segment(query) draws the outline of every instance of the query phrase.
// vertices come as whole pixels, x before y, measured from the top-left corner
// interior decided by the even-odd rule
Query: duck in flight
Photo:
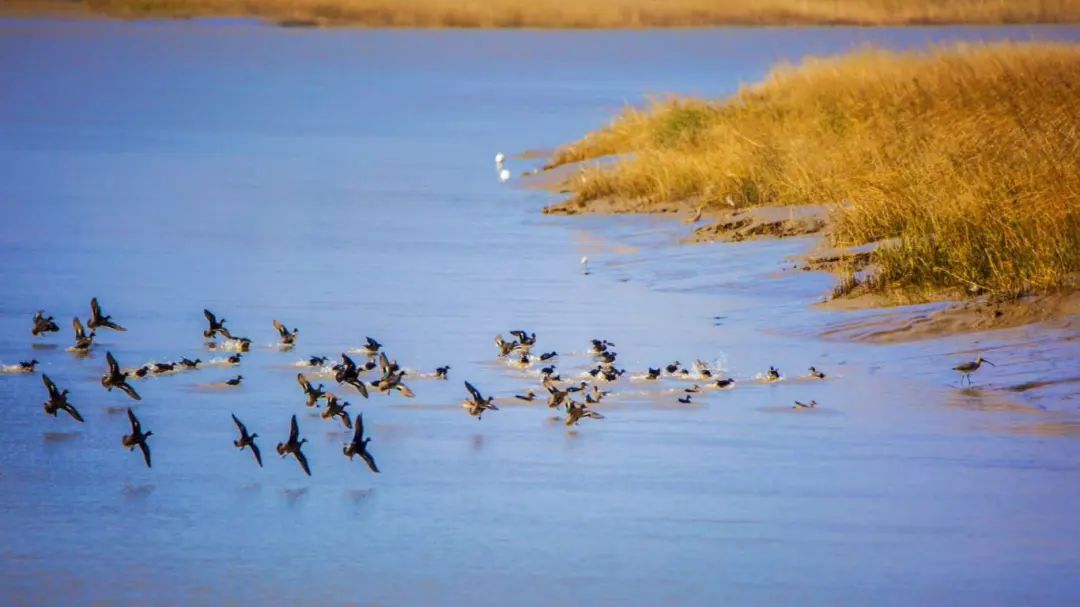
[[[388,393],[392,390],[396,390],[404,396],[410,399],[416,395],[402,381],[406,371],[400,371],[396,361],[390,362],[384,353],[379,353],[379,366],[382,372],[381,379],[373,383],[381,393]]]
[[[324,398],[326,393],[323,389],[323,384],[319,384],[318,388],[313,387],[307,379],[302,373],[297,373],[297,381],[303,390],[306,398],[306,407],[313,407],[317,406],[317,402],[320,398]]]
[[[548,407],[554,409],[562,405],[566,400],[570,392],[569,390],[562,390],[552,381],[545,378],[543,385],[548,390],[549,394]]]
[[[777,381],[781,379],[781,375],[779,371],[774,366],[770,366],[768,371],[766,375],[766,381]]]
[[[501,334],[500,334],[495,337],[495,343],[499,351],[499,357],[506,357],[521,345],[516,341],[511,341],[509,342],[505,341]]]
[[[46,317],[43,310],[38,310],[35,314],[33,320],[33,325],[31,331],[32,335],[36,337],[53,332],[58,332],[59,328],[52,316]]]
[[[111,392],[112,388],[117,388],[123,391],[131,398],[135,400],[142,400],[138,394],[126,381],[127,373],[121,371],[116,359],[112,356],[111,352],[107,352],[106,357],[108,365],[108,372],[101,377],[101,385]]]
[[[326,408],[322,411],[321,416],[323,419],[328,420],[338,417],[346,428],[352,429],[353,425],[348,412],[345,409],[351,404],[347,402],[339,402],[339,397],[329,392],[326,396]]]
[[[54,383],[46,374],[42,374],[42,380],[49,394],[49,399],[44,404],[44,409],[47,414],[56,417],[58,412],[62,410],[66,412],[74,419],[79,422],[83,422],[84,420],[77,410],[67,399],[68,390],[60,391]]]
[[[131,434],[124,435],[122,438],[122,445],[132,451],[137,445],[142,452],[147,467],[151,468],[151,455],[147,440],[154,433],[150,431],[143,432],[139,421],[129,406],[127,413],[132,429]]]
[[[233,441],[234,446],[242,450],[246,447],[250,447],[256,461],[260,467],[263,467],[261,453],[254,439],[258,437],[258,433],[250,434],[244,424],[232,413],[232,418],[240,433],[240,437]]]
[[[208,329],[204,330],[203,334],[206,339],[213,339],[215,335],[219,334],[228,339],[233,339],[233,336],[224,325],[227,319],[223,318],[218,320],[214,314],[207,309],[204,309],[204,315],[209,324]]]
[[[368,391],[363,381],[359,379],[358,375],[360,371],[353,360],[343,352],[341,355],[342,363],[336,366],[335,379],[338,383],[346,383],[355,387],[361,394],[364,398],[368,398]]]
[[[278,332],[283,346],[293,346],[298,335],[298,329],[294,327],[291,331],[277,319],[273,320],[273,325]]]
[[[536,344],[536,333],[529,334],[523,330],[514,330],[510,331],[510,335],[516,337],[521,346],[530,347]]]
[[[567,416],[565,422],[565,426],[575,426],[582,418],[599,419],[604,419],[603,415],[589,409],[587,405],[569,401],[566,406],[566,410]]]
[[[490,397],[484,398],[482,395],[473,385],[466,381],[465,386],[469,393],[470,397],[461,404],[470,414],[480,420],[484,411],[489,410],[498,410],[498,407],[493,404],[494,398]]]
[[[95,332],[86,333],[84,328],[78,317],[74,317],[72,323],[75,338],[75,342],[71,349],[73,351],[86,354],[93,345],[93,340],[95,336]]]
[[[103,314],[96,297],[90,300],[91,314],[87,323],[87,327],[93,330],[103,327],[122,332],[127,330],[111,320],[111,316]]]
[[[356,418],[355,431],[351,442],[345,445],[343,452],[351,461],[358,454],[375,474],[380,472],[373,457],[369,451],[367,446],[371,439],[364,437],[364,425],[362,417],[362,413],[358,413]]]
[[[276,449],[279,455],[283,457],[291,454],[295,457],[306,475],[311,476],[309,465],[306,457],[301,450],[303,444],[307,442],[306,438],[300,440],[296,414],[291,417],[290,433],[286,442],[277,444]]]
[[[379,352],[382,347],[381,343],[368,336],[366,338],[366,343],[359,349],[364,353],[370,356],[374,356],[379,353]]]

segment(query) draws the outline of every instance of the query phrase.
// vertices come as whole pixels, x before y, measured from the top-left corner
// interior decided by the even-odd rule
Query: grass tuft
[[[555,152],[551,166],[614,155],[620,160],[589,170],[571,187],[579,203],[614,196],[660,205],[691,198],[712,207],[832,203],[830,237],[837,245],[857,245],[889,239],[875,254],[875,290],[928,296],[942,291],[1009,298],[1076,286],[1080,263],[1080,45],[1007,43],[940,47],[921,53],[899,53],[870,49],[841,57],[808,59],[798,66],[777,66],[762,83],[744,88],[727,101],[666,98],[642,110],[628,109],[609,126]]]

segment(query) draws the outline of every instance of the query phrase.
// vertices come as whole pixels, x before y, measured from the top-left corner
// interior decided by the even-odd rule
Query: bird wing
[[[107,352],[106,357],[109,369],[109,373],[113,375],[119,375],[120,373],[118,364],[111,352]]]
[[[385,353],[380,352],[378,360],[379,367],[384,376],[389,373],[390,365]]]
[[[483,398],[481,394],[473,385],[466,381],[465,386],[468,391],[473,399],[478,403],[483,402]]]
[[[364,425],[362,415],[362,413],[357,413],[355,420],[355,429],[354,433],[353,442],[361,446],[364,432]]]
[[[295,414],[291,417],[290,433],[288,441],[290,443],[298,441],[298,435],[299,433],[297,419]]]
[[[81,340],[85,338],[85,331],[82,324],[79,320],[78,317],[74,317],[72,323],[73,328],[76,340]]]
[[[204,315],[211,327],[214,328],[218,323],[215,315],[207,309],[204,309]]]
[[[240,432],[242,437],[248,436],[248,432],[245,426],[235,415],[236,414],[231,414],[232,419],[238,428]]]
[[[42,380],[49,393],[50,399],[56,398],[60,398],[60,393],[58,389],[52,380],[46,375],[42,373]]]
[[[347,429],[353,429],[353,423],[348,412],[341,409],[340,414],[343,423]]]
[[[348,356],[344,353],[341,353],[342,360],[346,367],[351,368],[355,368],[356,366],[355,362]]]
[[[372,455],[365,449],[362,449],[359,454],[373,472],[378,473],[380,472],[378,468]]]
[[[377,349],[382,346],[380,343],[368,336],[366,338],[367,346],[372,349]]]
[[[306,394],[311,391],[311,386],[309,382],[303,374],[304,373],[297,373],[297,381]]]
[[[134,388],[125,382],[122,382],[118,387],[123,391],[131,398],[138,401],[141,400],[141,396],[134,390]]]
[[[80,422],[84,422],[83,418],[75,407],[69,403],[65,403],[62,407],[64,410],[68,412],[71,417]]]
[[[275,319],[273,321],[273,325],[280,335],[283,338],[288,336],[288,332],[286,327],[279,321]]]
[[[144,459],[148,468],[152,467],[151,462],[151,455],[150,450],[145,440],[138,443],[144,457]]]
[[[141,435],[141,425],[139,421],[135,415],[130,407],[127,410],[127,414],[131,425],[133,434],[137,435]]]
[[[298,448],[294,453],[295,456],[305,473],[309,476],[311,476],[309,465],[306,456]]]
[[[367,388],[362,381],[357,381],[354,385],[358,390],[359,393],[367,400],[369,394]]]
[[[101,310],[96,297],[93,297],[90,302],[91,310],[91,318],[96,320],[102,318]]]
[[[408,398],[412,398],[416,395],[412,390],[402,383],[398,383],[395,387],[403,396]]]
[[[261,457],[261,453],[258,447],[252,439],[249,445],[259,466],[263,467],[262,459]]]

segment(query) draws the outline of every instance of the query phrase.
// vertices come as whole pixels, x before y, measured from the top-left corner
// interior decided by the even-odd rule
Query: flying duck
[[[482,417],[484,410],[498,410],[498,407],[493,404],[494,397],[484,398],[480,392],[472,385],[466,381],[465,386],[470,395],[469,399],[463,401],[462,406],[468,411],[471,416],[475,416],[479,421]]]
[[[77,317],[74,317],[72,323],[75,338],[75,342],[71,349],[80,353],[87,353],[93,344],[93,340],[95,336],[95,332],[91,331],[87,336],[82,324]]]
[[[204,315],[209,324],[208,329],[204,330],[203,334],[206,339],[213,339],[215,335],[219,334],[228,339],[234,338],[224,325],[227,319],[223,318],[218,321],[214,314],[207,309],[204,309]]]
[[[382,344],[367,335],[366,342],[360,349],[366,354],[370,356],[374,356],[379,353],[380,349],[382,348]]]
[[[239,439],[233,441],[234,446],[242,450],[246,447],[250,448],[259,466],[263,468],[261,453],[254,440],[259,434],[250,434],[244,424],[232,413],[232,418],[240,433]]]
[[[326,393],[323,389],[323,384],[319,384],[318,388],[313,387],[302,373],[297,373],[297,381],[302,388],[307,400],[306,401],[306,406],[311,407],[316,406],[319,399],[324,397]]]
[[[362,413],[358,413],[356,418],[355,431],[351,442],[345,445],[343,452],[351,461],[355,455],[359,455],[366,463],[373,473],[380,473],[373,457],[367,448],[370,438],[364,438],[364,426],[362,417]]]
[[[95,296],[90,302],[91,314],[86,326],[92,330],[103,327],[122,332],[127,330],[125,328],[111,321],[111,316],[103,314]]]
[[[505,357],[518,348],[520,344],[516,341],[506,342],[500,334],[496,336],[494,341],[498,348],[500,357]]]
[[[309,465],[306,457],[301,450],[302,446],[308,439],[299,439],[299,430],[295,413],[291,418],[290,433],[286,443],[278,443],[276,447],[278,454],[282,457],[292,454],[296,459],[307,476],[311,476]]]
[[[361,394],[365,398],[369,397],[367,388],[358,376],[359,371],[354,361],[344,353],[341,354],[342,362],[339,366],[338,364],[334,379],[339,383],[346,383],[355,387]]]
[[[135,400],[142,400],[138,393],[126,382],[127,372],[121,372],[117,362],[110,352],[106,352],[106,357],[108,365],[108,372],[101,377],[101,385],[111,392],[112,388],[117,388],[123,391],[131,398]]]
[[[604,416],[588,408],[587,405],[569,401],[566,406],[566,410],[567,416],[564,424],[569,427],[575,425],[583,418],[598,419],[604,419]]]
[[[351,403],[345,402],[339,403],[338,397],[331,393],[326,394],[326,408],[321,412],[321,417],[326,420],[330,420],[336,417],[340,418],[343,425],[348,429],[352,429],[353,425],[349,415],[345,408]]]
[[[771,365],[765,378],[769,381],[775,381],[781,379],[780,371]]]
[[[122,445],[132,451],[137,445],[142,452],[147,467],[151,468],[151,456],[149,447],[146,441],[149,437],[153,435],[152,431],[143,432],[139,421],[129,406],[127,413],[132,429],[130,434],[123,435],[122,440]]]
[[[379,355],[379,363],[382,373],[381,379],[373,383],[381,393],[387,393],[391,390],[396,390],[406,397],[411,398],[415,396],[412,390],[401,382],[406,372],[400,370],[396,362],[391,363],[382,351]]]
[[[52,316],[45,317],[43,310],[38,310],[35,314],[33,320],[33,325],[31,331],[32,335],[36,337],[52,332],[58,332],[59,328]]]
[[[522,346],[531,346],[536,344],[536,333],[529,334],[522,330],[514,330],[509,332],[512,336],[516,337]]]
[[[566,400],[570,392],[567,390],[562,390],[550,380],[545,379],[543,386],[549,391],[549,397],[548,404],[549,408],[556,408],[562,405]]]
[[[291,331],[277,319],[273,320],[273,325],[278,332],[283,346],[293,346],[298,334],[298,329],[294,327]]]
[[[49,394],[49,399],[44,404],[44,409],[46,413],[55,417],[60,410],[67,412],[72,418],[79,422],[83,422],[84,420],[77,410],[67,399],[68,390],[60,391],[50,378],[46,374],[42,374],[42,380]]]

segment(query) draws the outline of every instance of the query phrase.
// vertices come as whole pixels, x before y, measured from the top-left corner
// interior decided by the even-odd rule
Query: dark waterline
[[[807,306],[830,287],[828,276],[770,277],[809,241],[687,247],[672,246],[684,227],[649,218],[565,220],[538,215],[549,196],[497,182],[492,156],[570,141],[651,93],[728,94],[780,61],[874,44],[898,48],[974,39],[1078,39],[1077,27],[735,29],[625,32],[289,30],[246,23],[0,20],[0,286],[0,364],[35,357],[84,413],[85,425],[43,415],[44,390],[37,376],[0,375],[0,438],[0,603],[17,605],[114,603],[616,605],[697,604],[1076,604],[1080,445],[1075,439],[1016,434],[1014,428],[1076,419],[1069,392],[1008,402],[976,388],[1067,372],[1080,342],[1058,344],[1039,328],[889,348],[819,341],[822,315]],[[603,336],[619,344],[620,365],[637,371],[675,359],[720,361],[743,385],[679,409],[675,381],[667,394],[627,380],[601,420],[568,434],[544,406],[506,407],[477,421],[459,408],[463,378],[502,398],[536,383],[494,359],[494,333],[518,327],[537,331],[540,351],[559,350],[564,378],[584,368],[587,339]],[[354,347],[376,336],[407,367],[423,372],[450,363],[451,381],[414,380],[416,399],[346,396],[366,417],[382,476],[340,456],[346,433],[304,410],[293,362]],[[109,349],[126,365],[182,357],[219,357],[202,349],[202,308],[209,306],[257,344],[238,370],[219,368],[142,381],[138,415],[154,433],[154,470],[120,447],[127,398],[97,385]],[[103,334],[91,358],[69,355],[70,316],[85,317],[92,294],[131,331]],[[1024,356],[1007,355],[969,391],[958,391],[947,367],[968,352],[1030,342]],[[314,476],[272,452],[298,412]],[[57,316],[63,330],[54,349],[30,349],[29,318],[41,306]],[[232,411],[260,436],[266,469],[233,448]],[[273,352],[273,317],[301,328],[294,352]],[[750,381],[772,363],[792,379],[775,386]],[[249,379],[233,392],[202,388],[239,372]],[[813,398],[824,405],[812,415],[791,414],[790,402]],[[826,382],[794,381],[812,363],[830,372]],[[595,273],[583,277],[577,263],[588,254]]]

